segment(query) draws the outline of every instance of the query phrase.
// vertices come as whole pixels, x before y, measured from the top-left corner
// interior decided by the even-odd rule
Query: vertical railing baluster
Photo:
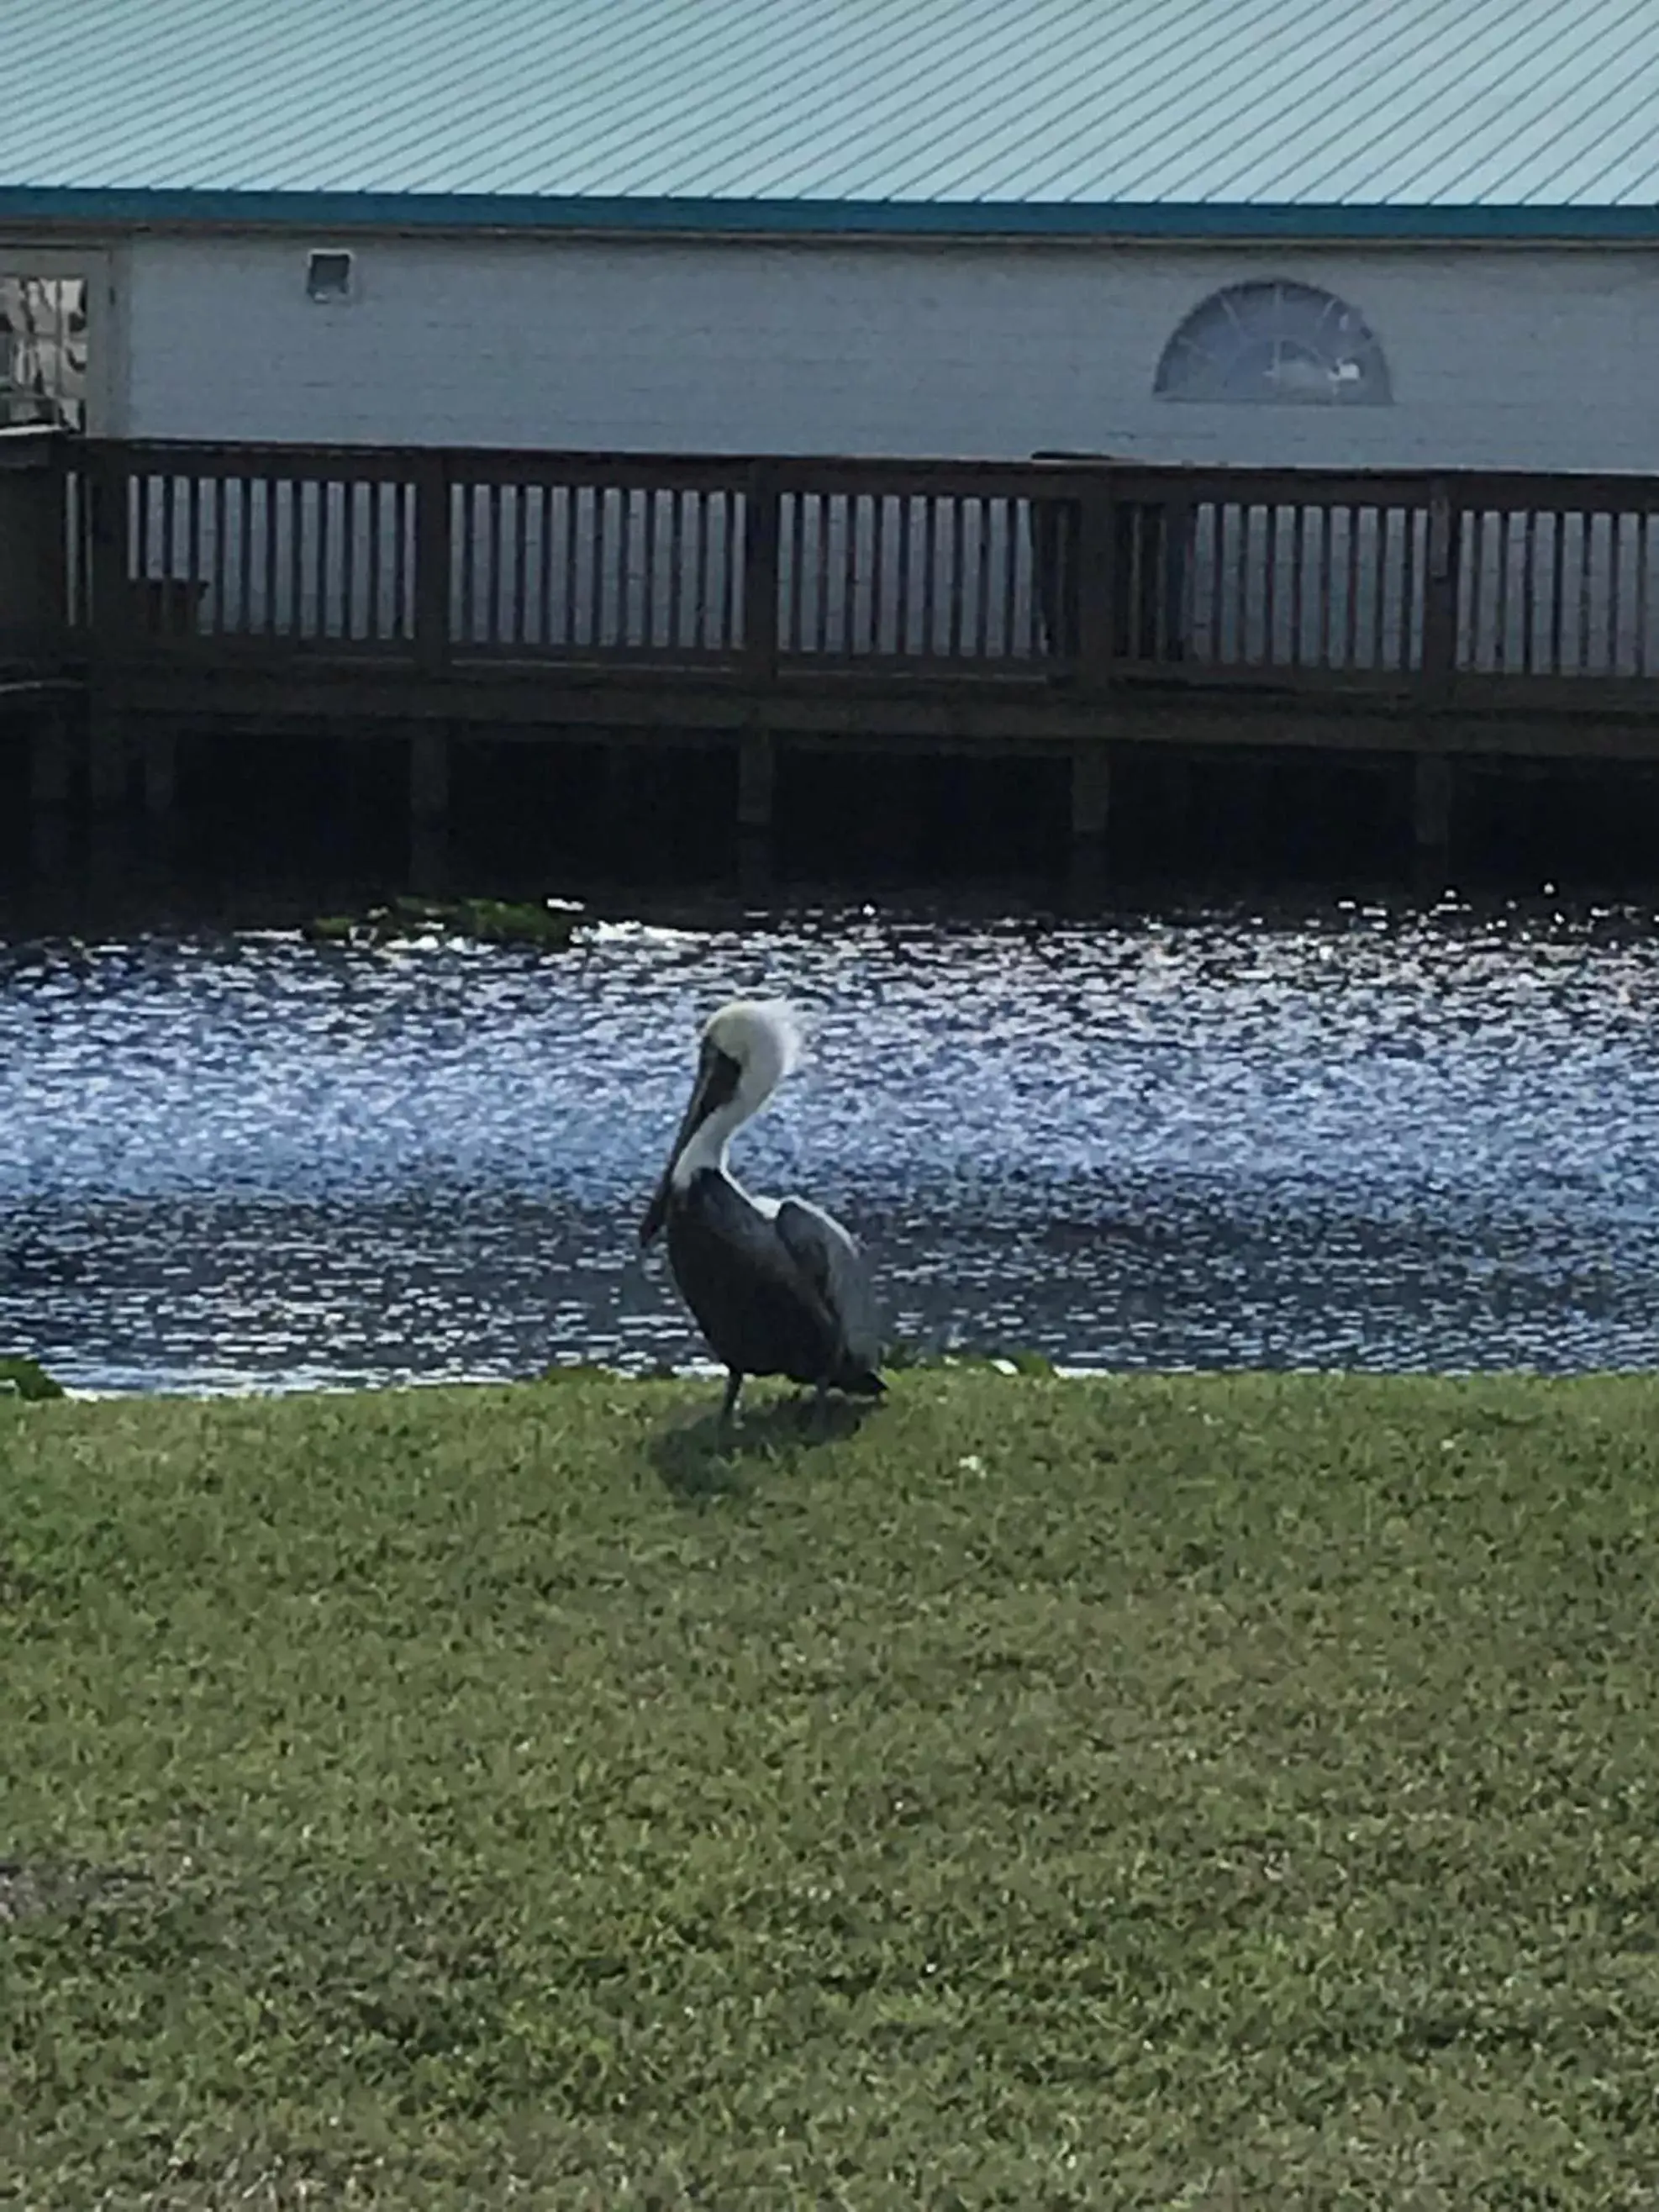
[[[194,629],[193,612],[198,592],[204,581],[202,532],[202,480],[198,471],[192,466],[185,480],[185,542],[180,582],[176,595],[175,623],[179,635],[187,635]]]
[[[581,516],[584,501],[584,488],[574,480],[562,489],[564,513],[562,602],[563,641],[567,649],[573,649],[582,641],[580,635],[581,611],[579,581]]]
[[[240,471],[234,482],[236,521],[234,570],[236,580],[234,592],[235,609],[234,629],[239,635],[247,635],[252,629],[252,481],[246,470]]]
[[[977,536],[975,563],[976,586],[976,611],[974,653],[981,660],[990,656],[991,601],[994,571],[994,550],[992,532],[992,500],[983,494],[975,501]]]
[[[1228,656],[1229,571],[1225,560],[1225,544],[1230,527],[1231,508],[1224,500],[1218,498],[1212,506],[1210,574],[1210,661],[1212,665],[1225,662]]]
[[[514,525],[514,559],[509,639],[515,651],[523,652],[527,641],[529,539],[528,501],[530,487],[521,481],[512,488]]]
[[[779,650],[785,654],[822,653],[824,644],[821,625],[814,631],[809,617],[809,605],[817,604],[808,595],[817,592],[822,582],[822,547],[816,569],[809,549],[808,509],[817,514],[810,495],[799,489],[781,495],[781,543],[787,545],[787,575],[781,583],[781,613]]]
[[[931,489],[921,495],[922,501],[921,540],[920,653],[925,659],[937,657],[938,599],[937,583],[938,544],[938,494]]]
[[[1576,673],[1582,676],[1589,672],[1593,617],[1592,593],[1595,514],[1587,510],[1578,515],[1579,529],[1577,649]]]
[[[459,532],[459,558],[457,562],[459,598],[454,641],[469,653],[477,644],[477,487],[471,482],[453,486],[451,501],[457,510],[453,519]]]
[[[174,551],[177,478],[170,468],[160,477],[160,579],[155,590],[145,593],[146,628],[152,632],[167,629],[170,596],[169,586],[174,573]],[[139,573],[148,580],[151,574],[151,556],[147,544],[146,557]]]
[[[693,579],[690,642],[707,649],[724,650],[726,642],[721,625],[717,622],[718,604],[711,586],[713,572],[711,552],[713,519],[722,494],[706,489],[696,494],[692,519],[692,568]]]
[[[338,544],[335,573],[331,573],[329,595],[331,633],[343,641],[349,639],[354,556],[355,499],[356,482],[343,467],[338,480],[330,485],[330,503],[333,516],[338,524]]]
[[[491,649],[504,643],[507,623],[506,538],[503,525],[503,485],[493,479],[485,489],[486,532],[483,543],[484,572],[482,606],[483,634],[481,642]]]
[[[663,642],[670,649],[677,652],[684,650],[685,624],[684,617],[685,596],[684,509],[688,493],[678,486],[661,495],[665,502],[666,550],[668,583],[665,604],[666,618]]]
[[[1279,511],[1277,506],[1267,502],[1260,508],[1264,532],[1262,664],[1271,666],[1277,659],[1277,635],[1279,599]]]
[[[908,659],[912,654],[911,621],[914,593],[913,562],[913,498],[907,490],[896,498],[895,516],[893,640],[896,659]]]
[[[278,605],[280,553],[276,478],[269,470],[260,478],[262,513],[263,586],[265,636],[274,641],[279,632]]]
[[[232,626],[226,620],[228,559],[227,534],[228,491],[226,478],[222,471],[216,471],[210,480],[210,523],[212,544],[207,563],[211,611],[207,624],[210,635],[222,638]]]
[[[1447,481],[1437,478],[1430,486],[1425,589],[1421,690],[1431,698],[1443,697],[1454,682],[1458,658],[1460,572],[1460,519]]]
[[[886,515],[886,497],[882,493],[872,494],[869,501],[871,522],[870,559],[868,580],[869,611],[866,652],[878,657],[884,650],[884,629],[883,601],[886,566],[884,544]]]
[[[1377,546],[1370,653],[1370,666],[1376,671],[1385,673],[1390,665],[1388,652],[1389,619],[1397,510],[1392,504],[1377,507]]]
[[[850,657],[858,651],[860,550],[865,495],[851,490],[841,496],[845,525],[842,536],[840,617],[838,630],[838,649],[842,657]]]
[[[1414,667],[1414,612],[1419,595],[1418,574],[1420,558],[1419,511],[1408,505],[1400,508],[1401,532],[1401,576],[1394,653],[1390,665],[1394,672],[1408,676]]]
[[[1307,519],[1306,501],[1298,498],[1291,511],[1291,620],[1287,659],[1292,668],[1302,665],[1302,631],[1304,605]]]
[[[333,483],[325,477],[318,479],[313,486],[318,515],[316,538],[316,571],[313,581],[314,629],[319,641],[330,635],[332,613],[329,587],[329,570]]]
[[[307,486],[297,477],[288,479],[289,522],[290,608],[290,634],[296,641],[305,635],[305,566],[307,550],[306,516]]]
[[[1005,658],[1013,659],[1020,654],[1024,647],[1018,632],[1018,616],[1019,605],[1018,556],[1023,533],[1023,505],[1013,495],[1000,498],[997,506],[1001,525],[1000,652]]]
[[[636,493],[643,541],[641,559],[641,605],[640,643],[647,648],[653,641],[654,620],[654,596],[658,562],[655,550],[657,516],[657,494],[648,488]]]
[[[1620,574],[1624,567],[1624,515],[1608,515],[1608,629],[1605,629],[1608,645],[1602,676],[1615,677],[1620,671]]]
[[[1647,511],[1638,511],[1636,516],[1636,568],[1634,594],[1635,676],[1646,678],[1652,663],[1648,647],[1650,540],[1654,516]]]
[[[377,480],[367,485],[364,608],[362,637],[371,643],[379,643],[384,635],[382,556],[383,506],[388,487]]]
[[[536,642],[544,652],[552,645],[552,575],[554,487],[544,479],[537,486],[537,585],[535,599]]]
[[[395,484],[392,520],[393,530],[392,556],[393,634],[399,641],[412,641],[415,626],[412,601],[413,546],[416,493],[414,485],[401,475]]]
[[[814,649],[827,654],[831,649],[830,615],[832,584],[832,549],[837,517],[844,517],[845,502],[831,493],[821,492],[810,495],[814,554],[813,586],[816,613]],[[809,495],[801,492],[797,497],[807,501]]]
[[[744,651],[744,623],[745,568],[743,550],[746,542],[748,493],[728,488],[720,494],[721,514],[723,635],[726,651],[736,659]]]
[[[949,616],[948,642],[949,658],[957,663],[963,657],[967,593],[966,500],[961,493],[952,493],[947,497],[951,542],[948,574],[950,586],[948,600]]]
[[[638,493],[623,488],[617,494],[619,524],[617,537],[616,645],[625,647],[633,641],[634,582],[635,568],[634,552]]]

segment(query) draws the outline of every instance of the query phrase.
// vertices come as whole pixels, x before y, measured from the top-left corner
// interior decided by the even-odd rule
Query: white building
[[[131,436],[511,445],[628,450],[1021,456],[1060,448],[1210,463],[1648,471],[1659,460],[1659,11],[1615,0],[1364,0],[1312,9],[1272,0],[356,0],[252,9],[243,0],[7,0],[0,200],[0,420],[84,410],[88,428]]]

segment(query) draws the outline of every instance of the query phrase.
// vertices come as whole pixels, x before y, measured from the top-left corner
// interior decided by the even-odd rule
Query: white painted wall
[[[313,305],[305,295],[306,252],[340,239],[212,236],[138,238],[122,258],[124,397],[113,424],[136,435],[524,445],[622,449],[1021,456],[1037,447],[1107,450],[1152,459],[1376,466],[1434,465],[1645,470],[1659,465],[1659,253],[1636,251],[963,246],[374,238],[356,240],[357,296],[346,305]],[[1152,380],[1162,347],[1191,307],[1223,284],[1278,275],[1332,289],[1363,313],[1386,349],[1395,398],[1389,408],[1193,404],[1155,398]]]

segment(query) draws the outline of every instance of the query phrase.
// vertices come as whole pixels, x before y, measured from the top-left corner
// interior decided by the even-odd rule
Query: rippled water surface
[[[1659,938],[1609,919],[1412,918],[1351,909],[1292,925],[1237,917],[1122,926],[916,921],[862,912],[695,933],[615,924],[568,957],[442,946],[352,953],[277,938],[0,949],[0,1348],[28,1347],[74,1383],[147,1389],[526,1374],[550,1359],[686,1360],[701,1352],[661,1269],[636,1257],[634,1230],[683,1101],[697,1020],[733,989],[788,993],[809,1016],[811,1059],[743,1140],[736,1164],[755,1189],[799,1188],[840,1210],[871,1248],[892,1326],[910,1336],[1034,1346],[1079,1365],[1652,1366],[1659,1352]]]

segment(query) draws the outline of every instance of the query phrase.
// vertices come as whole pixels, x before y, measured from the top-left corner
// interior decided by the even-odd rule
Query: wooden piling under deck
[[[1419,753],[1413,764],[1413,828],[1418,876],[1424,888],[1443,889],[1449,878],[1450,869],[1454,787],[1452,762],[1443,752],[1437,750]]]
[[[1105,845],[1110,811],[1111,758],[1103,741],[1079,741],[1073,749],[1070,767],[1070,884],[1074,896],[1085,901],[1097,896],[1104,887],[1106,864]]]

